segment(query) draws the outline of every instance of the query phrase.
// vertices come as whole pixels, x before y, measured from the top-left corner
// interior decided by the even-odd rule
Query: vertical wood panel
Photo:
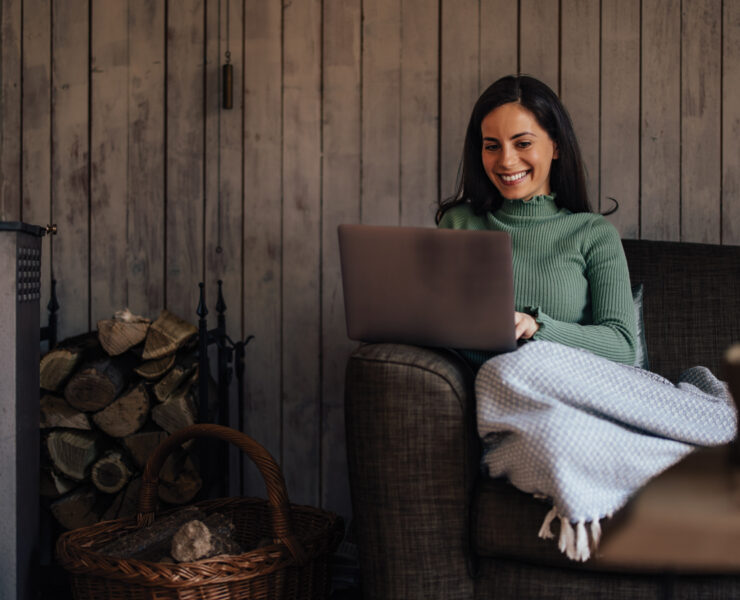
[[[245,334],[253,334],[256,339],[246,348],[246,399],[244,431],[265,446],[277,460],[282,461],[281,446],[281,326],[282,300],[280,283],[282,279],[282,237],[281,233],[282,185],[281,146],[282,142],[281,17],[281,3],[247,0],[245,5],[244,70],[244,210],[245,216],[244,239],[244,300]],[[245,493],[253,495],[261,493],[264,488],[260,475],[250,463],[245,468]]]
[[[479,72],[479,37],[477,27],[470,27],[479,20],[479,8],[477,0],[441,0],[441,20],[440,27],[441,49],[440,86],[441,92],[440,107],[440,162],[439,166],[440,196],[444,198],[451,196],[455,192],[462,155],[465,133],[473,106],[479,94],[478,76]]]
[[[320,383],[319,379],[320,315],[319,267],[320,263],[320,135],[321,0],[306,1],[284,5],[284,42],[283,81],[284,88],[283,183],[284,198],[283,205],[283,379],[283,472],[293,501],[315,505],[319,503],[320,461]]]
[[[223,279],[223,295],[226,306],[226,332],[233,340],[242,339],[242,226],[243,222],[242,199],[242,117],[243,113],[242,72],[243,58],[242,54],[243,24],[242,3],[238,0],[225,0],[220,3],[209,3],[207,19],[207,85],[206,108],[207,132],[206,161],[206,250],[205,259],[209,309],[215,327],[218,288],[217,281]],[[230,53],[234,71],[233,84],[233,109],[222,109],[222,89],[220,76],[227,49]],[[230,484],[229,495],[242,493],[236,485],[238,478],[239,450],[230,446],[229,480]],[[229,390],[230,426],[239,429],[236,380]],[[213,374],[217,376],[217,363],[212,362]],[[212,355],[217,356],[215,347]]]
[[[22,0],[2,0],[0,7],[0,180],[0,220],[16,221],[21,219],[21,116],[21,10]]]
[[[127,178],[128,186],[127,243],[128,283],[127,298],[130,309],[136,313],[155,317],[164,305],[165,290],[164,271],[165,217],[165,27],[165,3],[161,0],[129,0],[128,30],[130,63],[128,74],[128,135]]]
[[[400,3],[394,0],[375,0],[364,4],[363,25],[362,72],[363,81],[362,97],[362,222],[370,224],[395,224],[399,223],[400,199],[400,182],[399,178],[400,162],[400,34],[401,24]]]
[[[680,194],[677,188],[677,175],[680,171],[680,93],[681,12],[679,0],[643,0],[642,13],[642,59],[641,196],[640,200],[641,218],[640,238],[677,241],[680,237]]]
[[[203,66],[204,56],[204,0],[181,0],[176,3],[170,2],[168,13],[167,90],[167,203],[166,295],[167,308],[192,323],[197,320],[198,283],[203,275],[203,202],[204,120],[203,108],[204,90]]]
[[[323,81],[322,254],[321,284],[322,294],[322,462],[321,466],[322,506],[347,517],[352,514],[347,475],[344,418],[344,374],[348,356],[356,344],[347,339],[336,227],[342,223],[358,223],[360,218],[360,156],[361,136],[360,113],[360,62],[361,0],[324,0]]]
[[[681,240],[690,242],[719,243],[720,239],[721,133],[720,128],[721,44],[720,40],[721,4],[720,0],[695,0],[682,3],[682,105],[681,208]]]
[[[90,233],[91,247],[95,249],[91,254],[91,320],[94,327],[98,320],[111,318],[114,312],[127,306],[127,252],[126,227],[128,190],[127,185],[128,81],[128,5],[120,0],[91,0],[91,133]]]
[[[223,3],[205,0],[204,11],[204,42],[205,46],[204,69],[204,152],[203,156],[204,168],[204,259],[204,275],[206,304],[209,311],[209,326],[214,327],[217,319],[216,303],[218,278],[211,269],[212,264],[217,270],[222,265],[216,256],[216,248],[218,244],[219,211],[220,173],[220,55],[220,13]],[[227,481],[217,482],[218,495],[231,495],[236,492],[230,479],[231,472],[229,463],[221,466],[226,472]],[[215,380],[218,376],[218,348],[211,345],[208,349],[210,375]],[[233,449],[220,447],[217,451],[217,461],[228,460],[233,453]],[[215,408],[220,413],[212,412],[212,421],[220,423],[224,415],[220,414],[226,407],[219,403]],[[228,488],[223,486],[228,483]]]
[[[723,29],[724,46],[723,51],[723,106],[722,123],[723,137],[722,160],[723,173],[722,196],[722,243],[727,244],[740,245],[740,164],[740,103],[738,99],[740,95],[740,2],[724,2]]]
[[[437,84],[439,75],[438,62],[438,7],[436,1],[420,0],[404,0],[402,9],[401,112],[400,128],[401,142],[401,224],[412,226],[430,226],[434,224],[434,217],[439,196],[436,174],[438,169],[438,103]]]
[[[555,93],[559,93],[559,66],[558,62],[559,50],[559,0],[520,0],[519,52],[521,73],[531,75],[541,80],[549,86]]]
[[[579,143],[587,173],[587,189],[592,206],[597,207],[599,195],[599,110],[600,104],[599,85],[600,35],[600,4],[589,0],[562,0],[562,42],[561,65],[561,85],[560,96],[571,117]]]
[[[88,130],[89,54],[88,50],[89,18],[87,2],[72,3],[66,0],[54,0],[53,7],[52,163],[52,218],[59,226],[59,233],[53,240],[53,274],[58,279],[57,293],[61,307],[59,319],[59,339],[89,330],[89,205]]]
[[[606,197],[616,198],[619,203],[619,210],[609,218],[624,238],[636,238],[639,234],[639,102],[640,98],[639,75],[639,42],[640,4],[638,0],[603,0],[602,5],[601,130],[601,165],[600,208],[605,211],[613,205]]]
[[[518,69],[517,61],[518,33],[518,3],[510,0],[480,0],[480,73],[479,88],[481,92],[500,77],[516,73]]]
[[[47,0],[25,0],[23,20],[23,120],[22,143],[23,148],[22,171],[22,207],[23,217],[27,222],[43,226],[51,222],[51,149],[50,145],[51,129],[51,6]],[[47,307],[50,297],[51,259],[51,236],[45,236],[42,240],[42,261],[40,315],[42,326],[48,324]]]

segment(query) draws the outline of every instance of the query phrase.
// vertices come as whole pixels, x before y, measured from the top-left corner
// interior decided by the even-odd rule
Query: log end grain
[[[164,309],[157,320],[151,324],[145,341],[142,359],[147,360],[161,358],[175,352],[181,347],[192,337],[197,334],[197,328],[193,325]]]
[[[55,468],[64,475],[76,481],[81,481],[86,478],[88,469],[96,460],[98,453],[97,443],[98,437],[94,432],[65,430],[57,430],[50,433],[46,440],[46,444],[49,456]]]
[[[63,428],[85,430],[90,430],[91,428],[88,417],[82,412],[72,407],[61,397],[45,394],[40,401],[40,429],[57,428]]]
[[[136,373],[145,379],[152,381],[164,376],[175,363],[175,355],[174,353],[160,359],[146,361],[134,369],[135,373]]]
[[[129,322],[115,319],[102,320],[97,322],[98,336],[101,345],[107,354],[111,356],[117,356],[124,353],[131,348],[139,344],[145,340],[149,327],[149,323],[145,321],[133,321]]]
[[[140,384],[113,402],[108,406],[93,416],[93,420],[98,427],[111,437],[120,438],[132,435],[144,425],[149,413],[149,398],[146,388],[143,384]]]
[[[119,492],[128,482],[132,474],[119,452],[111,452],[94,463],[91,470],[91,480],[97,489],[105,493],[111,494]]]

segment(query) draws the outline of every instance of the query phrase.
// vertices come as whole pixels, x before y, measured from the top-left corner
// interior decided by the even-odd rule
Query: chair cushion
[[[492,479],[481,475],[474,494],[472,512],[472,528],[474,549],[480,557],[521,560],[534,564],[600,571],[624,571],[623,567],[611,564],[597,556],[583,563],[573,561],[559,551],[557,545],[559,522],[554,520],[551,528],[556,537],[549,540],[538,538],[538,532],[551,505],[517,489],[504,478]],[[601,521],[603,533],[607,536],[612,528],[619,525],[622,517],[619,512],[615,517]]]

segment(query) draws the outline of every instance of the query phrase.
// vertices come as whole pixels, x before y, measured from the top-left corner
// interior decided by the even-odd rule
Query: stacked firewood
[[[151,525],[120,535],[98,550],[100,554],[116,558],[143,560],[168,563],[181,562],[190,562],[221,555],[236,555],[244,553],[245,549],[236,540],[235,525],[231,519],[218,512],[207,515],[195,506],[189,506],[159,519]],[[271,542],[268,538],[260,544]]]
[[[112,319],[99,321],[97,331],[66,340],[42,357],[40,366],[42,451],[41,495],[50,499],[51,513],[64,528],[73,529],[105,520],[132,516],[136,511],[142,473],[148,458],[156,446],[173,431],[196,422],[198,397],[197,328],[164,309],[154,322],[126,311],[119,312]],[[193,500],[202,484],[197,462],[188,447],[170,455],[161,470],[158,494],[163,506],[185,504]]]

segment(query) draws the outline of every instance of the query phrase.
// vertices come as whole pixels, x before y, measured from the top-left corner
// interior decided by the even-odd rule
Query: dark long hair
[[[504,199],[485,173],[482,162],[482,141],[481,122],[490,112],[504,104],[516,102],[533,114],[538,123],[555,143],[558,150],[558,159],[552,161],[550,176],[550,188],[556,195],[555,202],[559,207],[568,209],[572,212],[592,212],[586,188],[585,171],[579,147],[570,117],[558,97],[547,85],[532,77],[523,75],[510,75],[497,80],[485,90],[474,105],[465,136],[462,164],[462,176],[454,195],[440,201],[436,219],[438,223],[444,211],[458,204],[470,203],[475,214],[479,215],[500,208]]]

